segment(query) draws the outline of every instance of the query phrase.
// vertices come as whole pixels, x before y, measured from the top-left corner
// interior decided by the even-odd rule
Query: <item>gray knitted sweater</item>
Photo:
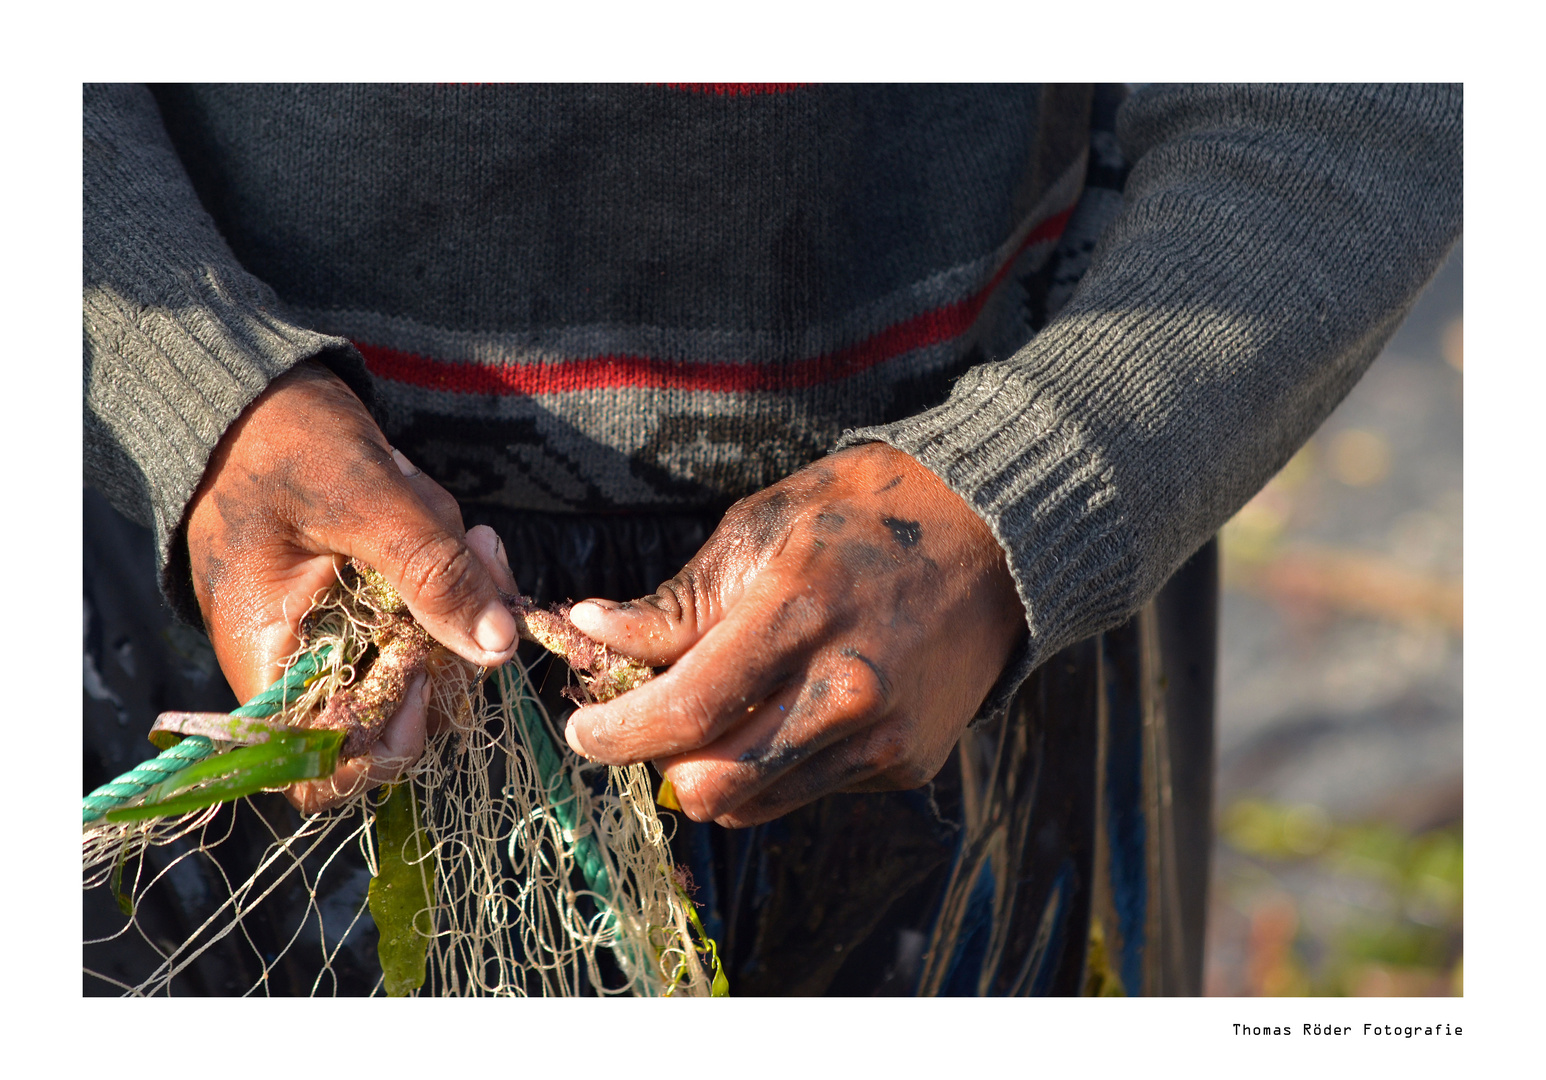
[[[1125,618],[1288,459],[1357,380],[1460,234],[1462,94],[1457,87],[1145,87],[1125,100],[1111,88],[987,86],[341,86],[87,87],[84,111],[85,442],[87,478],[128,515],[155,527],[166,594],[183,613],[193,613],[179,526],[219,436],[269,381],[303,358],[328,362],[367,400],[389,439],[463,501],[548,512],[713,509],[763,487],[835,447],[878,438],[916,457],[979,511],[1004,546],[1025,607],[1030,639],[1005,688],[1054,650]]]

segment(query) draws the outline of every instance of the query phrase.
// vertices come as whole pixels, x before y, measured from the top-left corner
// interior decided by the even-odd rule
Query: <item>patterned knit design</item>
[[[710,85],[706,86],[380,86],[88,87],[85,120],[86,443],[88,476],[123,509],[157,527],[168,593],[188,610],[175,533],[218,436],[273,376],[308,356],[327,361],[367,399],[390,439],[468,505],[560,513],[712,511],[840,445],[879,438],[919,458],[982,514],[1005,547],[1026,607],[1031,642],[1007,682],[1064,644],[1124,618],[1289,457],[1355,381],[1460,233],[1461,94],[1457,87],[1145,87],[1127,99],[1107,87]]]

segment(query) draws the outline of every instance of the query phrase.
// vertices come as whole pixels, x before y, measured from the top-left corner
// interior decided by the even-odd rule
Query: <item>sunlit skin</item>
[[[687,816],[736,828],[769,820],[830,792],[914,788],[932,778],[992,687],[1026,627],[1002,551],[984,522],[934,475],[909,457],[876,442],[831,455],[733,507],[709,541],[682,572],[649,597],[621,605],[600,599],[575,606],[571,618],[590,636],[669,671],[611,703],[583,708],[572,717],[566,734],[575,751],[612,764],[654,759],[668,777]]]
[[[456,500],[391,447],[359,399],[334,375],[319,365],[301,364],[273,382],[222,437],[190,506],[187,540],[195,592],[220,665],[238,699],[245,701],[280,677],[280,662],[298,646],[297,630],[313,596],[333,583],[337,563],[354,556],[377,568],[405,599],[412,613],[440,643],[470,662],[487,667],[506,662],[514,653],[516,624],[498,600],[493,574],[499,565],[499,540],[487,527],[465,531]],[[394,779],[423,751],[427,724],[427,683],[414,686],[370,753],[342,764],[332,779],[292,786],[289,797],[302,810],[313,811],[335,803],[362,786]]]
[[[980,516],[921,464],[882,443],[835,453],[736,505],[688,566],[651,596],[625,603],[599,599],[575,606],[572,617],[581,630],[619,650],[670,670],[615,701],[579,710],[565,733],[577,752],[612,764],[656,760],[689,817],[738,827],[768,820],[830,792],[913,788],[934,777],[1025,633],[1024,615],[999,545]],[[392,448],[358,399],[325,368],[305,363],[274,382],[223,437],[191,506],[187,534],[195,591],[221,667],[242,701],[277,679],[311,597],[331,584],[338,561],[355,556],[380,570],[429,632],[450,650],[480,667],[503,663],[514,653],[515,625],[498,601],[496,587],[516,591],[499,539],[485,526],[466,531],[454,498]],[[416,684],[370,754],[343,764],[332,779],[293,786],[289,798],[304,811],[320,809],[367,785],[393,780],[422,753],[428,727],[426,683]]]

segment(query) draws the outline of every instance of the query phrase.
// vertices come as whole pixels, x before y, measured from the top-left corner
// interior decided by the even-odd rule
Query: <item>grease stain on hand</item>
[[[884,517],[881,522],[891,533],[894,540],[905,549],[909,549],[915,546],[921,538],[922,533],[921,524],[916,521],[907,521],[892,517]]]

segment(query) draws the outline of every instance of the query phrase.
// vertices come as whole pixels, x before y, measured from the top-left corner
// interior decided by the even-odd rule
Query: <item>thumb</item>
[[[517,631],[514,618],[500,600],[488,566],[469,546],[459,529],[453,530],[416,496],[406,481],[380,492],[369,525],[337,548],[371,565],[397,590],[416,619],[439,642],[470,663],[485,667],[500,666],[513,656]]]
[[[723,618],[724,607],[703,584],[702,578],[685,571],[662,585],[653,595],[622,603],[604,599],[589,599],[574,605],[569,612],[569,619],[586,635],[620,653],[652,666],[664,666],[674,663]]]

